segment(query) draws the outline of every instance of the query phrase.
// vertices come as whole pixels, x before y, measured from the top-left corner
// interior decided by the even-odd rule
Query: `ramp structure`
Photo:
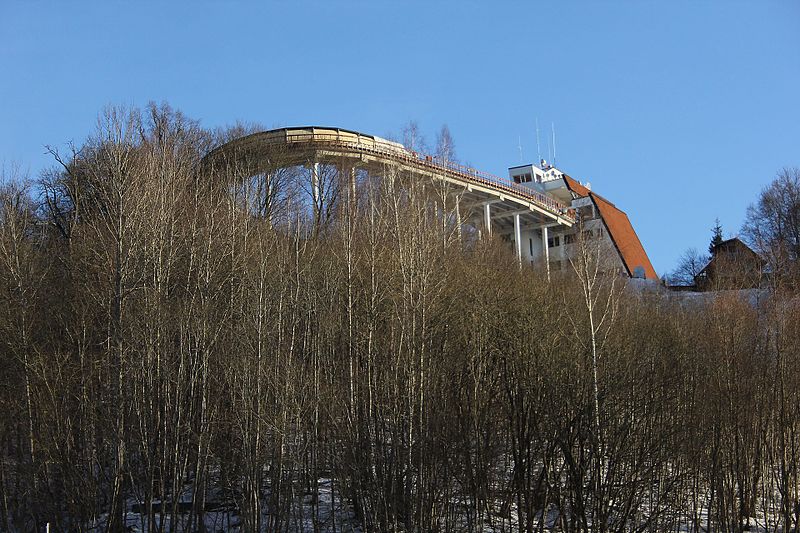
[[[462,216],[480,231],[498,234],[512,243],[521,262],[544,261],[549,267],[552,261],[563,267],[569,257],[569,245],[575,242],[579,212],[592,227],[607,225],[602,217],[603,209],[586,209],[586,198],[593,197],[587,189],[542,160],[541,166],[531,165],[509,169],[510,178],[503,178],[441,158],[408,150],[400,143],[350,130],[338,128],[309,126],[277,129],[255,133],[231,141],[208,153],[203,164],[210,168],[235,167],[236,174],[248,176],[272,172],[279,168],[300,167],[308,170],[312,201],[315,206],[321,206],[325,194],[321,166],[335,167],[339,176],[349,176],[351,187],[355,187],[356,175],[361,170],[380,177],[389,169],[420,179],[447,184],[448,194],[455,197]],[[630,252],[630,239],[626,239],[626,254],[620,257],[620,270],[632,277],[643,271],[649,279],[656,275],[637,239],[635,253]],[[620,223],[617,216],[613,222],[618,235]],[[630,257],[647,264],[632,264]],[[606,227],[606,236],[614,242],[613,237]],[[551,248],[561,248],[556,253],[550,254]],[[602,237],[602,226],[595,231]]]

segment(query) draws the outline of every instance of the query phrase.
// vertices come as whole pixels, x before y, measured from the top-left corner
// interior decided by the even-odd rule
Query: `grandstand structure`
[[[658,279],[656,274],[626,214],[609,201],[593,192],[588,184],[582,184],[545,162],[510,168],[508,178],[503,178],[430,155],[417,153],[396,142],[346,129],[310,126],[277,129],[250,134],[223,144],[207,155],[203,163],[208,168],[232,167],[239,176],[253,176],[291,167],[308,169],[311,201],[317,210],[323,208],[325,193],[323,167],[335,167],[339,176],[349,176],[350,186],[355,188],[357,174],[362,171],[379,177],[389,169],[420,179],[447,185],[446,189],[460,210],[460,218],[483,235],[497,235],[511,244],[522,263],[543,263],[549,268],[565,268],[579,243],[588,238],[607,245],[615,254],[619,272],[631,277]]]

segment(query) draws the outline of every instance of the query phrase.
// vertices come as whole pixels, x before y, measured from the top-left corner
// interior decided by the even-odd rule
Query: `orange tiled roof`
[[[585,197],[590,195],[590,190],[581,184],[576,180],[565,174],[562,175],[567,185],[567,188],[581,197]]]
[[[644,267],[646,279],[659,279],[641,243],[626,214],[620,210],[611,202],[591,191],[579,182],[565,174],[563,176],[568,189],[581,197],[591,197],[597,207],[613,241],[621,256],[629,275],[633,276],[636,266]]]
[[[621,256],[628,272],[632,276],[637,265],[643,267],[646,279],[659,279],[643,247],[626,214],[617,208],[610,202],[596,194],[589,192],[589,193],[598,209],[611,237]]]

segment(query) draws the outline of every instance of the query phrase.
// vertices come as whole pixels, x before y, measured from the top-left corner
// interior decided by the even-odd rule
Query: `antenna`
[[[553,162],[553,166],[556,166],[556,140],[554,124],[555,123],[551,122],[552,133],[553,153],[552,158]]]
[[[536,119],[536,130],[537,152],[537,162],[540,166],[542,158],[541,155],[540,140],[539,133],[538,116]]]
[[[520,159],[520,163],[523,163],[523,151],[521,143],[521,136],[518,135],[518,144]]]

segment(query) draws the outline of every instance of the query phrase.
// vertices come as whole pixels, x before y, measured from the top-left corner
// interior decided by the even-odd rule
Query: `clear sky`
[[[800,2],[796,1],[477,2],[51,2],[0,0],[0,164],[19,163],[34,176],[51,164],[42,147],[81,141],[91,132],[98,112],[107,104],[143,105],[164,100],[209,128],[250,121],[268,126],[329,125],[380,135],[398,134],[405,122],[416,119],[431,141],[442,124],[449,124],[459,159],[482,170],[505,176],[507,167],[520,164],[519,138],[525,162],[536,161],[535,119],[541,124],[543,153],[551,123],[556,123],[557,165],[627,211],[659,275],[669,271],[685,248],[706,249],[715,217],[719,217],[726,237],[738,233],[747,207],[782,166],[800,166]]]

